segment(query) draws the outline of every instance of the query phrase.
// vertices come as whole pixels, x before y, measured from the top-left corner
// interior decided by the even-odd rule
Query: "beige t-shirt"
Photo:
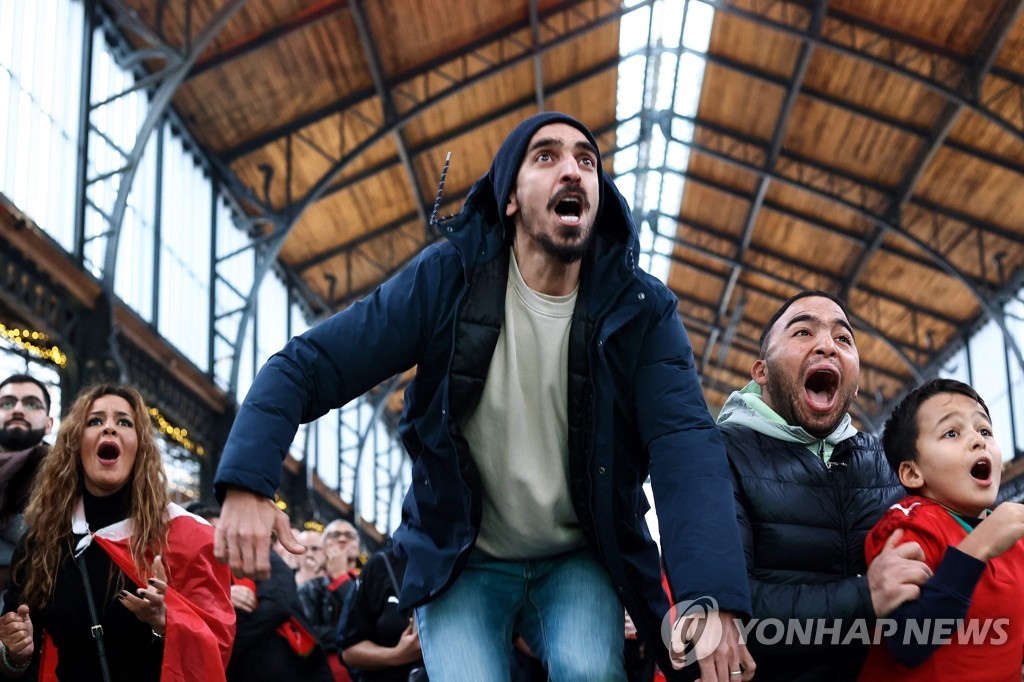
[[[464,421],[462,430],[482,479],[484,491],[481,528],[476,546],[493,556],[505,559],[527,559],[547,557],[583,546],[584,539],[570,498],[567,433],[567,366],[570,329],[577,291],[565,296],[548,296],[531,290],[523,280],[513,253],[510,259],[504,318],[479,405]]]

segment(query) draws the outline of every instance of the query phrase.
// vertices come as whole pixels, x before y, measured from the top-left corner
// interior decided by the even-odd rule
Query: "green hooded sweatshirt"
[[[834,447],[839,443],[854,436],[858,431],[853,425],[849,414],[844,415],[836,429],[822,440],[809,433],[802,427],[790,425],[763,401],[761,387],[756,382],[752,381],[743,389],[733,392],[720,412],[717,423],[722,424],[727,422],[739,424],[767,436],[783,441],[803,444],[814,454],[821,456],[825,464],[829,463]]]

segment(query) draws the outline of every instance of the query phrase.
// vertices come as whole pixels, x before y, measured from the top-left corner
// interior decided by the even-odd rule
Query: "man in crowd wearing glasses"
[[[340,669],[341,663],[335,654],[337,643],[337,629],[345,598],[354,587],[360,548],[358,533],[352,524],[343,520],[336,520],[327,524],[321,536],[327,574],[307,581],[299,587],[298,594],[303,611],[313,628],[313,633],[326,651],[336,679],[345,679]]]
[[[50,416],[50,395],[42,382],[26,374],[14,374],[0,383],[0,591],[5,591],[9,575],[10,561],[15,544],[24,530],[22,515],[35,473],[49,447],[42,438],[51,432],[54,420]]]

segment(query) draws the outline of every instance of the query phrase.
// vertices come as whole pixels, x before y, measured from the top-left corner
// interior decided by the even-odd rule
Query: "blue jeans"
[[[587,548],[549,559],[525,561],[500,561],[474,549],[464,570],[449,589],[430,602],[416,609],[416,620],[423,656],[431,682],[497,682],[510,680],[510,658],[513,634],[521,636],[534,654],[544,662],[554,682],[584,682],[623,681],[624,610],[607,573]]]

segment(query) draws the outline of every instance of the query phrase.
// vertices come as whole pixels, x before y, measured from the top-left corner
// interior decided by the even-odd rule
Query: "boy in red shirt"
[[[910,495],[891,507],[873,529],[864,545],[868,565],[887,543],[918,542],[935,574],[921,587],[919,598],[906,602],[877,625],[883,641],[872,646],[859,680],[976,680],[983,682],[1020,680],[1024,650],[1024,601],[1018,581],[1024,569],[1024,505],[1007,502],[990,511],[998,493],[1002,460],[986,404],[971,386],[949,379],[934,379],[915,389],[902,400],[885,425],[883,440],[886,456]]]

